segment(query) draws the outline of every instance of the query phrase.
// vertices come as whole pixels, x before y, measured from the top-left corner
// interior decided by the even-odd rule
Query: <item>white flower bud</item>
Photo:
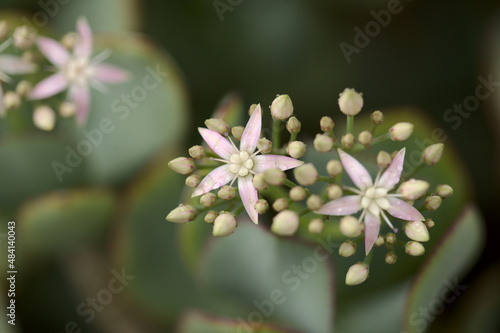
[[[296,201],[301,201],[305,199],[307,195],[307,194],[304,188],[300,186],[294,186],[289,192],[289,196],[291,200]]]
[[[363,106],[363,99],[362,94],[356,92],[354,89],[346,88],[340,95],[338,102],[340,111],[346,115],[350,116],[354,116],[358,114],[361,110]]]
[[[235,216],[233,214],[225,212],[221,214],[215,219],[213,227],[213,235],[217,237],[223,237],[231,235],[234,231],[236,229],[237,223]]]
[[[380,151],[377,156],[377,163],[380,168],[386,168],[391,164],[392,160],[390,154],[385,151]]]
[[[374,111],[370,116],[371,119],[374,124],[378,125],[382,124],[383,120],[384,120],[384,116],[382,112],[378,110],[376,111]]]
[[[11,91],[6,91],[3,97],[3,103],[5,108],[9,110],[18,108],[19,107],[21,103],[21,99],[19,95],[15,92]]]
[[[410,241],[406,243],[405,248],[405,252],[408,254],[412,256],[420,256],[424,254],[425,253],[425,249],[423,245],[420,243],[416,241]]]
[[[413,131],[414,127],[415,126],[411,123],[405,122],[401,122],[394,125],[389,129],[389,133],[392,140],[395,141],[403,141],[409,138]]]
[[[348,133],[341,137],[341,143],[343,148],[348,149],[352,148],[355,142],[354,136],[350,133]]]
[[[201,180],[201,179],[200,175],[195,174],[191,174],[186,178],[185,183],[188,187],[194,188],[198,186],[200,184]]]
[[[276,97],[272,103],[271,108],[271,112],[273,119],[285,120],[290,117],[293,113],[293,105],[291,100],[289,96],[285,94]]]
[[[368,266],[361,262],[358,262],[350,267],[346,275],[346,279],[345,281],[346,285],[358,285],[362,283],[367,279],[369,274],[369,270]]]
[[[360,235],[362,231],[362,226],[355,217],[351,216],[345,216],[340,219],[340,229],[341,233],[347,237],[352,238],[356,237]]]
[[[331,160],[327,163],[326,168],[326,170],[328,174],[332,177],[336,177],[342,173],[343,169],[343,167],[340,161],[336,160]]]
[[[1,40],[5,39],[8,35],[10,31],[10,27],[7,21],[5,20],[1,20],[0,23],[0,40]]]
[[[242,126],[236,126],[232,128],[231,131],[232,134],[236,140],[240,141],[245,128]]]
[[[422,154],[423,161],[428,165],[433,165],[437,163],[441,158],[443,153],[444,148],[444,144],[442,143],[438,143],[432,145],[425,148]]]
[[[260,138],[257,143],[257,147],[259,151],[260,150],[262,154],[266,154],[271,152],[272,148],[272,142],[266,138],[264,137],[265,138]]]
[[[18,96],[27,96],[30,92],[32,88],[32,84],[28,81],[26,80],[22,80],[17,84],[16,89],[16,93],[20,95]]]
[[[299,219],[298,215],[294,212],[290,210],[284,210],[279,213],[273,218],[273,222],[271,227],[271,231],[276,234],[282,236],[289,236],[294,235],[297,230],[299,226]]]
[[[434,211],[438,209],[440,206],[442,202],[442,198],[440,196],[436,195],[429,195],[425,200],[425,205],[426,209],[430,211]]]
[[[440,184],[442,185],[438,185],[436,189],[436,193],[443,199],[445,199],[453,195],[454,191],[452,187],[448,185],[444,184]]]
[[[284,198],[277,198],[279,199],[275,200],[272,206],[275,211],[278,212],[282,211],[288,208],[288,200]]]
[[[334,144],[334,140],[330,136],[322,134],[317,134],[313,142],[314,146],[314,147],[318,152],[322,153],[326,153],[332,150]]]
[[[429,229],[435,226],[435,223],[432,218],[427,218],[424,222],[424,223],[428,229]]]
[[[332,131],[335,126],[335,124],[331,117],[325,116],[321,118],[320,123],[320,127],[323,132],[328,132]]]
[[[301,123],[297,118],[293,116],[294,117],[290,117],[287,122],[286,127],[289,133],[293,134],[298,133],[300,132],[301,128]]]
[[[322,219],[316,218],[318,219],[313,219],[309,222],[308,227],[308,231],[311,233],[315,234],[319,234],[323,231],[324,227],[324,223]]]
[[[55,126],[56,117],[55,113],[53,109],[49,107],[44,105],[45,106],[40,106],[36,107],[33,113],[33,121],[35,126],[40,129],[46,131],[51,131]]]
[[[343,257],[348,257],[353,256],[356,252],[357,246],[354,242],[350,240],[346,240],[346,241],[342,243],[339,249],[339,255],[341,255]]]
[[[421,242],[425,242],[429,240],[429,234],[427,228],[423,222],[421,221],[409,221],[404,224],[404,231],[408,238],[412,239],[413,240]]]
[[[206,124],[207,128],[218,133],[222,135],[224,135],[230,131],[230,126],[223,120],[222,119],[210,118],[205,121],[205,126]]]
[[[248,112],[249,116],[251,116],[258,105],[256,104],[252,104],[249,108]]]
[[[236,193],[235,188],[231,187],[232,186],[224,185],[226,186],[222,186],[218,192],[217,195],[220,199],[226,200],[230,200],[234,198]]]
[[[201,196],[200,200],[200,204],[204,206],[205,207],[210,207],[214,205],[217,199],[217,197],[214,193],[208,192]]]
[[[409,180],[402,183],[398,189],[398,193],[401,194],[402,198],[406,200],[415,200],[420,198],[425,195],[430,185],[427,181],[412,179]]]
[[[343,192],[342,188],[338,185],[334,184],[332,184],[327,187],[327,193],[328,197],[330,200],[334,200],[338,199],[342,196]]]
[[[166,220],[171,222],[178,223],[184,223],[189,222],[195,219],[197,211],[196,210],[192,205],[183,205],[181,204],[167,215]]]
[[[211,210],[210,211],[209,210],[204,218],[205,222],[210,224],[214,223],[215,220],[219,214],[217,211]]]
[[[76,107],[74,103],[70,102],[64,101],[59,106],[58,112],[61,117],[66,118],[72,117],[76,112]]]
[[[320,196],[313,194],[314,195],[310,195],[306,202],[306,207],[312,211],[314,211],[318,210],[322,207],[323,203],[323,202]]]
[[[309,163],[306,163],[294,169],[294,176],[297,181],[300,185],[307,186],[312,185],[317,181],[318,177],[319,176],[317,171],[313,164]]]
[[[390,232],[386,234],[385,238],[385,242],[390,245],[394,245],[396,243],[397,239],[396,235],[394,233]]]
[[[358,134],[358,141],[361,145],[365,146],[369,146],[373,138],[373,136],[370,132],[365,130]]]
[[[258,213],[259,214],[261,215],[266,213],[268,210],[269,209],[269,205],[267,201],[263,199],[258,199],[255,205],[255,208]]]
[[[79,35],[75,32],[69,32],[64,35],[63,36],[60,41],[62,45],[66,48],[70,50],[74,48],[79,38]]]
[[[397,255],[393,252],[387,252],[385,256],[385,262],[388,264],[395,264],[397,260]]]
[[[384,245],[385,241],[385,238],[383,236],[379,235],[376,240],[374,244],[375,247],[379,247],[383,245]]]
[[[306,150],[306,144],[300,141],[291,141],[286,148],[287,154],[296,159],[301,157],[305,154]]]
[[[204,158],[206,153],[204,148],[202,146],[196,145],[190,148],[189,149],[189,155],[196,160],[200,160],[200,159]]]
[[[252,180],[254,187],[259,191],[261,191],[267,189],[267,182],[266,184],[264,173],[259,173],[255,175]]]
[[[270,185],[279,186],[283,185],[284,182],[286,178],[286,174],[280,169],[276,168],[272,168],[267,170],[263,172],[265,182]]]
[[[183,157],[179,157],[173,160],[172,160],[168,163],[168,167],[170,168],[177,173],[186,175],[191,173],[195,168],[195,165],[193,160],[189,158]]]
[[[35,31],[29,27],[25,25],[16,28],[13,34],[13,38],[14,44],[17,48],[22,49],[26,49],[32,46],[33,45],[35,41],[37,36]]]

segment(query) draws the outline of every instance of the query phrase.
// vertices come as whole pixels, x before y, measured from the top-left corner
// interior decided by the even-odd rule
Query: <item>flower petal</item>
[[[9,74],[22,74],[29,73],[35,71],[36,67],[33,63],[26,61],[19,57],[7,55],[2,55],[4,56],[0,56],[0,71]]]
[[[353,183],[362,191],[369,187],[373,185],[371,177],[365,167],[354,158],[339,148],[338,153],[345,170],[348,174]]]
[[[109,84],[125,82],[129,79],[130,75],[128,72],[120,68],[116,67],[112,65],[104,64],[99,64],[94,67],[95,71],[94,74],[94,78],[100,81],[100,82]]]
[[[365,229],[365,252],[367,256],[377,239],[380,229],[380,224],[381,224],[379,216],[374,215],[368,212],[367,212],[364,219]]]
[[[253,177],[251,175],[244,177],[238,177],[238,183],[239,193],[243,204],[249,216],[254,223],[258,225],[258,214],[255,208],[255,205],[258,199],[257,191],[254,186],[252,180]]]
[[[75,87],[73,91],[73,100],[75,104],[76,108],[76,120],[78,125],[83,126],[86,124],[89,112],[90,104],[90,92],[87,86],[83,86],[79,87]]]
[[[278,168],[284,171],[290,169],[297,167],[303,164],[305,162],[289,157],[285,156],[273,155],[258,155],[253,158],[255,165],[253,170],[256,172],[263,172],[266,170],[274,168]]]
[[[317,211],[315,213],[326,215],[340,216],[354,214],[362,208],[360,202],[360,196],[356,195],[352,195],[348,196],[345,196],[335,200],[329,202],[324,205]]]
[[[70,54],[67,49],[58,42],[50,38],[42,37],[37,38],[37,44],[39,49],[44,55],[51,63],[60,67],[64,66],[68,61],[70,57]]]
[[[378,182],[376,186],[383,187],[389,191],[393,189],[397,183],[399,183],[401,175],[403,168],[405,152],[405,148],[402,148],[397,154],[394,158],[392,162],[382,175]]]
[[[88,22],[86,18],[82,17],[78,19],[77,26],[77,30],[79,35],[79,39],[75,46],[74,52],[76,56],[86,57],[90,57],[92,52],[93,44],[93,37],[91,29]]]
[[[195,197],[206,193],[211,190],[219,188],[226,184],[233,179],[234,175],[229,170],[229,165],[225,164],[213,170],[206,176],[203,179],[193,193],[191,197]]]
[[[390,204],[389,208],[385,209],[388,213],[397,218],[410,221],[417,220],[423,221],[425,219],[419,211],[404,201],[400,199],[394,197],[388,196],[387,198]]]
[[[241,138],[240,151],[244,150],[251,154],[255,151],[259,137],[260,139],[262,117],[261,112],[261,107],[259,103],[255,108],[249,120],[246,125],[243,133]]]
[[[208,129],[202,128],[198,128],[199,132],[205,141],[215,153],[224,159],[228,160],[232,154],[238,153],[237,149],[226,139],[222,136],[216,132]]]
[[[56,73],[46,78],[33,87],[28,97],[33,100],[46,98],[57,94],[64,90],[68,85],[66,78],[60,73]]]

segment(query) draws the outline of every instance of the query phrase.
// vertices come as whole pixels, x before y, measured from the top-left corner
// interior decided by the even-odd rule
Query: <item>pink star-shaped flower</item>
[[[202,137],[211,148],[221,159],[214,159],[225,164],[213,170],[205,177],[194,191],[192,197],[198,196],[220,187],[230,182],[233,183],[237,178],[239,192],[242,202],[248,214],[254,223],[258,224],[258,214],[255,208],[255,205],[258,199],[258,194],[252,182],[253,175],[274,168],[278,168],[284,171],[299,166],[304,162],[286,156],[272,155],[257,155],[260,151],[255,152],[261,131],[261,122],[262,115],[260,103],[255,109],[246,126],[242,135],[239,149],[231,142],[216,132],[203,128],[198,129]]]
[[[129,76],[127,72],[114,66],[102,63],[109,55],[109,51],[105,51],[95,57],[91,58],[93,50],[93,35],[89,25],[85,18],[80,18],[77,23],[77,29],[79,37],[72,54],[63,46],[58,42],[52,39],[44,37],[39,37],[37,43],[40,50],[51,63],[55,65],[57,72],[41,81],[34,87],[30,94],[30,98],[34,100],[47,98],[68,89],[68,99],[74,103],[76,107],[76,113],[77,123],[82,126],[86,123],[88,116],[90,101],[91,100],[89,86],[99,90],[105,92],[106,88],[104,84],[110,84],[123,82],[127,80]]]
[[[9,55],[0,55],[0,116],[4,116],[3,93],[1,82],[10,82],[11,80],[7,74],[12,75],[24,74],[33,72],[37,68],[33,63],[26,61],[21,58],[15,56]],[[9,40],[0,45],[0,54],[10,45],[10,40]]]
[[[360,222],[364,221],[365,227],[365,250],[367,255],[370,252],[379,234],[380,226],[380,215],[392,229],[395,230],[384,211],[397,218],[410,221],[419,220],[424,220],[424,218],[418,210],[404,201],[398,198],[398,194],[388,194],[400,180],[404,162],[405,148],[402,148],[394,158],[392,162],[382,175],[380,171],[374,182],[366,169],[354,158],[340,149],[338,151],[342,163],[347,173],[357,188],[345,187],[349,190],[357,194],[347,196],[328,202],[315,213],[338,216],[354,214],[360,210],[363,210],[359,218]]]

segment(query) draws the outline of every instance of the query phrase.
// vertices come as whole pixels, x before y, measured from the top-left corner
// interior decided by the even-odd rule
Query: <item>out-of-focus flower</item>
[[[117,67],[107,64],[102,63],[110,54],[109,49],[92,58],[91,57],[93,50],[93,36],[89,24],[85,18],[80,18],[77,23],[77,30],[79,35],[79,39],[74,48],[72,54],[62,45],[55,40],[45,37],[39,37],[37,43],[40,50],[45,56],[56,68],[57,72],[38,83],[32,90],[29,96],[32,100],[43,99],[55,95],[67,89],[68,91],[68,100],[74,103],[76,107],[76,119],[78,124],[82,126],[87,122],[91,98],[89,86],[106,93],[107,87],[103,84],[111,84],[125,82],[129,76],[127,72]]]

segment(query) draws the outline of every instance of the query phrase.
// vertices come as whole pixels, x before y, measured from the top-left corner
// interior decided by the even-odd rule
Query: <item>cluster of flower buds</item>
[[[129,73],[114,66],[102,63],[110,54],[106,51],[92,58],[93,48],[93,35],[86,18],[80,18],[77,23],[77,32],[71,32],[65,35],[58,41],[39,35],[31,27],[24,25],[12,28],[6,21],[0,21],[0,117],[7,117],[7,111],[18,109],[24,102],[33,105],[32,121],[39,130],[50,131],[56,126],[56,108],[62,118],[75,116],[78,124],[82,126],[86,123],[89,113],[90,97],[90,86],[103,91],[104,84],[111,84],[120,83],[128,80]],[[29,75],[47,68],[49,63],[56,69],[56,73],[50,75],[38,82],[32,82]],[[55,99],[51,98],[66,90],[69,98]],[[22,52],[21,57],[6,54],[5,50],[14,53]],[[12,75],[26,75],[17,81],[13,81]],[[2,83],[7,83],[9,88],[4,93]]]
[[[375,145],[388,140],[399,142],[407,140],[414,130],[414,125],[407,122],[397,123],[384,133],[378,134],[377,130],[384,120],[384,115],[380,110],[372,111],[370,128],[362,129],[354,135],[354,117],[361,112],[364,102],[362,94],[348,88],[341,93],[338,102],[340,111],[347,116],[346,131],[340,134],[332,118],[324,115],[319,122],[320,131],[309,144],[316,152],[329,155],[325,173],[312,163],[298,161],[305,155],[308,143],[296,140],[302,124],[293,114],[294,108],[289,95],[278,95],[270,107],[273,124],[272,139],[261,138],[261,106],[253,104],[249,109],[250,119],[245,127],[237,126],[232,128],[222,119],[208,119],[199,131],[207,145],[189,148],[190,157],[180,157],[170,161],[169,167],[179,173],[187,175],[186,184],[194,188],[190,205],[180,205],[166,217],[172,222],[189,222],[203,212],[207,223],[214,223],[213,232],[214,236],[228,236],[237,227],[236,216],[245,209],[253,223],[257,223],[259,215],[268,213],[272,216],[270,230],[278,236],[290,236],[306,231],[319,236],[331,229],[324,228],[327,223],[338,223],[338,228],[345,238],[339,249],[339,256],[353,257],[363,241],[365,259],[355,264],[348,270],[345,283],[349,285],[360,284],[368,278],[374,248],[385,249],[385,262],[392,265],[397,262],[397,248],[411,256],[422,256],[425,251],[423,244],[430,239],[429,229],[434,226],[434,221],[422,214],[437,210],[443,201],[454,193],[450,185],[439,185],[433,189],[427,180],[412,177],[419,168],[436,164],[443,154],[444,145],[439,143],[428,146],[421,154],[421,164],[416,166],[413,171],[403,173],[406,148],[391,152],[380,150],[373,158],[379,169],[375,177],[352,155],[359,151],[372,149]],[[281,144],[284,127],[289,133],[288,143]],[[284,172],[292,168],[293,179]],[[318,183],[324,183],[323,189],[318,191]],[[348,186],[347,176],[354,186]],[[390,232],[381,232],[387,226]],[[407,237],[404,241],[399,230]],[[213,207],[221,207],[218,213]],[[238,181],[237,190],[233,185]],[[283,188],[276,191],[273,187]]]

